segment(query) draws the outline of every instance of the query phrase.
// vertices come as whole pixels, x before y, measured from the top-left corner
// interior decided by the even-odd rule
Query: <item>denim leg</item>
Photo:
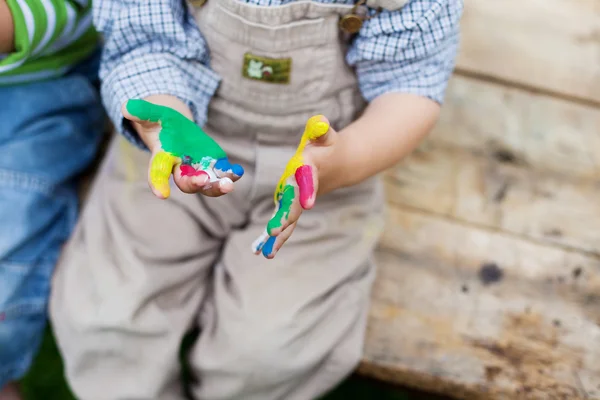
[[[104,125],[104,115],[98,95],[88,76],[75,71],[63,78],[22,85],[0,87],[0,388],[9,381],[18,379],[26,373],[39,346],[47,318],[46,310],[50,287],[50,279],[62,245],[69,235],[76,220],[78,209],[77,177],[93,160]]]

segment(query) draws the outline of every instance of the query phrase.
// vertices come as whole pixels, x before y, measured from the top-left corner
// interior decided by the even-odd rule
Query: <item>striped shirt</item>
[[[6,0],[14,21],[15,30],[14,38],[15,52],[8,54],[0,55],[0,84],[12,84],[56,77],[64,74],[69,68],[89,55],[95,50],[98,40],[98,36],[92,24],[91,0]]]
[[[96,27],[104,36],[105,44],[100,73],[104,103],[117,129],[140,147],[145,147],[130,126],[122,122],[121,106],[128,98],[141,98],[154,94],[170,94],[182,99],[191,109],[198,124],[202,125],[206,122],[208,106],[220,82],[220,78],[209,66],[209,50],[193,16],[187,9],[185,0],[94,0],[94,20]],[[417,94],[442,104],[448,80],[453,70],[459,42],[459,22],[463,9],[463,0],[409,0],[401,9],[381,12],[365,22],[348,49],[345,60],[355,69],[363,96],[368,102],[385,93],[396,92]],[[298,1],[312,1],[325,4],[355,4],[357,0],[238,0],[249,5],[269,7],[279,7]]]

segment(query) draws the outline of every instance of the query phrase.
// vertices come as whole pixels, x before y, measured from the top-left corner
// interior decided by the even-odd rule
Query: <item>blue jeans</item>
[[[39,347],[47,319],[47,304],[52,273],[62,245],[71,232],[78,214],[78,176],[94,158],[104,125],[104,114],[95,83],[98,60],[98,53],[62,78],[12,86],[0,86],[0,388],[10,381],[21,378],[27,371]]]

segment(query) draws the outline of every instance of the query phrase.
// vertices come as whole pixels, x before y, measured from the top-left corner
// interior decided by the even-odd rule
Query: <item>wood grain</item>
[[[569,177],[547,171],[538,171],[513,161],[477,155],[455,148],[436,147],[431,144],[426,150],[420,149],[402,163],[387,173],[388,198],[390,203],[410,207],[440,216],[486,228],[512,234],[520,238],[582,251],[600,256],[600,181]]]
[[[436,144],[453,147],[499,159],[509,160],[535,169],[578,178],[585,178],[600,181],[600,109],[532,93],[526,91],[458,76],[454,76],[450,82],[445,103],[440,120],[431,136],[431,141]],[[600,72],[600,59],[596,67]]]
[[[457,64],[458,70],[508,81],[588,101],[600,103],[600,3],[596,0],[466,0],[461,28],[462,32],[462,42]]]
[[[374,288],[362,373],[397,383],[445,394],[461,399],[600,399],[600,259],[519,239],[503,233],[479,229],[398,207],[391,207],[387,226],[378,255],[379,275]]]

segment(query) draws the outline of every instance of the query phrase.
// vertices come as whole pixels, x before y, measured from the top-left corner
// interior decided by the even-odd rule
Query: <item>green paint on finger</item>
[[[290,185],[286,185],[283,190],[280,196],[278,209],[276,214],[272,217],[267,226],[267,231],[270,236],[273,230],[281,227],[283,223],[287,220],[295,197],[295,190],[294,186]]]
[[[138,99],[131,99],[127,101],[126,107],[127,111],[133,116],[145,121],[155,122],[159,122],[163,117],[165,115],[173,111],[171,108],[151,103],[144,100]]]
[[[133,116],[145,121],[158,122],[161,124],[161,130],[159,134],[159,140],[163,150],[177,157],[189,156],[195,164],[207,158],[216,160],[227,157],[225,151],[193,121],[186,117],[182,114],[168,107],[158,105],[139,99],[133,99],[128,101],[126,107],[128,112]]]

